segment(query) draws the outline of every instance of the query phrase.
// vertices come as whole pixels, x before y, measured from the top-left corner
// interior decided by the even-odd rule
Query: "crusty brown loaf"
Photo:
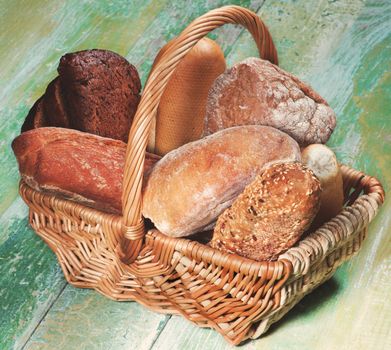
[[[177,237],[186,236],[210,227],[220,215],[267,164],[278,162],[300,161],[300,152],[298,144],[288,135],[274,128],[262,126],[243,126],[226,129],[200,140],[185,145],[169,153],[161,159],[151,172],[144,188],[142,214],[150,219],[160,231],[168,235]]]
[[[161,98],[156,117],[155,148],[155,153],[162,155],[187,143],[200,139],[203,132],[206,103],[209,89],[216,78],[225,70],[226,66],[224,55],[219,45],[212,40],[207,38],[203,38],[196,44],[182,60],[176,68],[169,81]],[[154,66],[158,63],[162,55],[175,41],[171,41],[161,49],[154,62]]]
[[[105,50],[86,50],[64,55],[61,59],[58,69],[59,75],[48,86],[45,93],[30,111],[22,127],[22,132],[38,127],[51,126],[70,128],[120,140],[126,142],[131,123],[139,102],[141,85],[137,70],[121,56],[113,52]]]
[[[118,214],[122,212],[121,200],[123,173],[125,158],[126,144],[121,141],[105,138],[91,134],[68,129],[46,127],[36,129],[23,133],[13,141],[12,147],[18,161],[20,173],[27,184],[37,190],[56,194],[98,209]],[[160,157],[147,153],[144,169],[144,173],[147,174]]]
[[[338,214],[342,210],[344,199],[342,174],[335,155],[333,151],[326,146],[321,144],[313,144],[302,150],[302,160],[305,165],[313,171],[320,181],[322,189],[322,191],[320,199],[321,203],[319,212],[315,218],[312,227],[314,229],[318,227]]]
[[[43,107],[43,103],[44,95],[43,95],[35,102],[25,119],[25,120],[21,128],[21,132],[24,132],[32,129],[41,127],[46,125],[47,124],[44,116]]]
[[[311,223],[319,209],[321,188],[319,180],[314,176],[313,172],[299,163],[288,163],[286,164],[275,164],[268,168],[251,183],[235,201],[232,206],[223,213],[218,219],[210,245],[214,248],[258,261],[274,260],[283,252],[295,244]]]
[[[234,66],[218,77],[209,92],[205,122],[205,135],[210,134],[225,128],[237,125],[268,125],[279,129],[289,134],[302,146],[314,143],[325,143],[329,138],[336,124],[335,114],[324,99],[297,78],[269,62],[258,58],[248,58]]]
[[[73,128],[106,137],[118,139],[127,142],[129,130],[140,99],[139,93],[141,88],[141,84],[135,67],[126,61],[126,59],[113,52],[105,50],[86,50],[64,55],[61,59],[58,69],[62,91]]]
[[[46,120],[47,126],[52,126],[57,127],[68,128],[71,126],[72,118],[68,114],[66,110],[62,92],[61,91],[60,80],[58,76],[48,85],[43,99],[43,107],[44,113]]]

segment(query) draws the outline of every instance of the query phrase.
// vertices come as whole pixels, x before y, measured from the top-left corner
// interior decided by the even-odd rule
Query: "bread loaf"
[[[122,57],[114,52],[103,50],[86,50],[64,55],[61,59],[58,69],[59,75],[48,86],[45,93],[30,111],[22,127],[22,132],[39,127],[52,126],[75,129],[88,132],[102,136],[122,140],[126,143],[131,123],[139,102],[141,85],[137,70]]]
[[[26,117],[21,129],[21,133],[32,129],[41,127],[46,125],[47,123],[44,116],[43,107],[43,102],[44,96],[41,96],[34,104]]]
[[[278,255],[294,245],[309,226],[314,218],[319,208],[320,188],[320,183],[311,170],[307,169],[300,163],[288,163],[286,164],[275,164],[268,168],[252,182],[227,210],[218,218],[210,245],[214,248],[230,253],[234,253],[247,258],[260,261],[277,259]]]
[[[344,199],[342,174],[335,155],[333,151],[326,146],[321,144],[313,144],[302,150],[302,162],[313,171],[320,181],[322,189],[320,200],[321,202],[319,213],[314,220],[312,227],[315,229],[338,214],[342,210]]]
[[[72,122],[72,118],[68,116],[68,114],[65,108],[65,104],[62,92],[61,93],[60,79],[61,78],[57,77],[49,84],[46,90],[45,94],[43,98],[43,109],[45,117],[46,122],[48,126],[52,126],[66,128],[70,128]],[[71,126],[75,127],[74,125]]]
[[[291,162],[300,160],[300,150],[298,144],[286,134],[274,128],[262,126],[242,126],[223,130],[203,139],[187,144],[169,153],[161,159],[151,172],[144,186],[142,214],[150,219],[160,231],[168,235],[178,237],[186,236],[212,226],[217,218],[233,201],[266,165],[277,162]]]
[[[226,66],[224,55],[219,45],[212,40],[207,38],[203,38],[196,44],[182,60],[177,67],[171,77],[165,89],[158,108],[156,119],[155,144],[155,153],[163,155],[174,149],[189,142],[200,139],[203,132],[204,120],[208,92],[214,80],[225,70]],[[161,57],[174,42],[173,40],[162,48],[155,60],[154,67],[159,62]]]
[[[302,146],[314,143],[325,143],[329,138],[336,124],[335,114],[324,99],[297,78],[269,62],[258,58],[249,58],[237,64],[218,77],[212,86],[208,96],[205,121],[205,136],[222,129],[238,125],[266,125],[274,127],[287,133],[292,137]]]
[[[126,144],[121,141],[105,138],[91,134],[68,129],[47,127],[36,129],[23,133],[13,141],[12,147],[17,159],[21,176],[28,185],[37,190],[55,194],[84,204],[94,208],[121,215],[122,210],[121,199],[122,190],[123,172],[125,160]],[[160,157],[147,153],[144,169],[144,175],[148,172]]]

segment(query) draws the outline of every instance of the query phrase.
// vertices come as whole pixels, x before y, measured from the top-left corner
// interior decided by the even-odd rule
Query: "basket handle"
[[[277,52],[267,27],[255,13],[247,9],[237,6],[226,6],[211,11],[194,20],[175,40],[173,44],[165,51],[151,73],[146,84],[129,133],[125,164],[122,197],[123,213],[122,234],[125,239],[122,248],[125,255],[124,260],[130,262],[136,258],[141,248],[145,230],[141,212],[143,170],[146,150],[151,123],[156,114],[161,97],[172,73],[181,60],[192,48],[196,43],[211,31],[225,24],[229,23],[242,25],[251,33],[256,44],[261,57],[278,65]]]

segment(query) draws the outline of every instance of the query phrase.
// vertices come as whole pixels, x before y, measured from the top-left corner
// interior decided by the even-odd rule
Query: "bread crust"
[[[267,61],[257,58],[248,58],[234,66],[218,77],[212,86],[208,96],[205,120],[205,136],[222,129],[238,125],[266,125],[274,127],[287,133],[292,137],[302,146],[314,143],[326,143],[335,127],[336,123],[335,114],[324,99],[320,96],[309,86],[301,82],[298,78]]]
[[[127,142],[129,130],[140,99],[141,83],[136,68],[119,55],[107,50],[85,50],[64,55],[60,60],[58,69],[59,75],[48,85],[44,95],[40,99],[31,109],[22,127],[22,132],[35,128],[49,126],[70,128],[91,133],[102,136],[121,140]]]
[[[321,203],[319,212],[313,222],[312,229],[316,229],[324,223],[337,215],[342,209],[344,200],[342,172],[341,171],[336,156],[332,150],[326,146],[321,144],[313,144],[302,150],[302,160],[305,165],[310,168],[319,179],[322,187],[322,193],[320,199]]]
[[[274,128],[263,126],[241,126],[223,130],[203,139],[185,145],[169,153],[161,159],[151,172],[144,186],[143,206],[142,211],[143,215],[151,220],[161,232],[171,236],[180,237],[204,230],[213,225],[218,216],[223,212],[266,165],[278,162],[300,161],[300,150],[298,144],[288,135]]]
[[[173,73],[161,98],[156,117],[156,130],[155,153],[162,155],[187,143],[201,138],[203,131],[207,97],[210,88],[215,79],[226,69],[226,65],[223,52],[217,43],[208,38],[203,38],[197,43],[181,61]],[[161,50],[155,60],[154,65],[155,66],[164,52],[171,47],[174,41],[171,41],[165,46]]]
[[[218,218],[210,245],[214,248],[258,261],[273,260],[277,259],[279,255],[295,244],[310,225],[319,208],[321,188],[320,183],[311,170],[307,169],[300,163],[288,163],[284,164],[276,164],[269,167],[251,183],[227,210]]]
[[[30,186],[39,191],[56,194],[65,198],[73,200],[98,209],[121,215],[122,209],[121,199],[122,191],[123,171],[125,163],[126,144],[124,142],[74,130],[50,127],[45,127],[28,131],[17,137],[12,143],[12,147],[18,161],[21,176]],[[160,157],[147,153],[144,165],[144,175],[148,173]]]

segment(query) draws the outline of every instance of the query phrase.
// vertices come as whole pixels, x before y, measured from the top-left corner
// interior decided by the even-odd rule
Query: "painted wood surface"
[[[109,48],[123,55],[136,65],[144,82],[158,48],[181,31],[190,20],[210,9],[233,1],[195,1],[191,2],[145,1],[134,2],[118,1],[114,3],[79,1],[16,1],[12,5],[2,0],[0,4],[0,93],[2,103],[0,107],[0,230],[0,349],[20,348],[29,340],[24,348],[87,349],[151,348],[156,349],[221,349],[230,348],[218,334],[210,330],[197,328],[182,318],[155,314],[134,303],[115,303],[95,293],[66,286],[52,253],[27,226],[25,207],[17,196],[17,168],[8,144],[17,133],[29,106],[44,90],[48,81],[54,76],[59,57],[65,52],[94,47]],[[262,1],[235,1],[258,12],[269,26],[278,48],[281,66],[309,82],[327,99],[338,115],[338,126],[330,142],[341,161],[380,178],[387,190],[391,181],[391,108],[389,103],[391,94],[391,7],[388,1],[283,1],[267,0],[260,10]],[[360,254],[340,268],[334,278],[308,296],[263,338],[246,344],[241,348],[256,349],[386,349],[391,348],[391,310],[390,297],[391,257],[390,220],[391,206],[388,201],[372,225],[368,237]],[[257,53],[249,35],[232,26],[227,26],[212,35],[223,46],[228,62],[232,63]],[[22,11],[28,5],[30,11]]]
[[[111,301],[91,290],[81,290],[68,285],[63,293],[50,310],[50,314],[45,319],[44,325],[40,326],[26,345],[26,349],[125,349],[136,349],[145,350],[150,349],[168,320],[170,316],[165,316],[146,309],[135,303],[129,302],[123,303]]]
[[[327,99],[338,115],[338,126],[328,144],[336,151],[339,160],[351,166],[381,178],[387,192],[390,188],[391,178],[391,7],[389,2],[369,1],[304,1],[266,1],[259,14],[267,23],[277,45],[280,59],[280,66],[308,82]],[[367,240],[359,254],[341,267],[333,278],[305,298],[262,338],[243,345],[244,349],[391,349],[391,224],[391,202],[387,200],[382,211],[370,227]],[[178,317],[172,317],[152,349],[229,349],[220,336],[210,330],[198,328]],[[228,60],[230,64],[257,53],[249,35],[243,35],[236,43]]]
[[[6,1],[0,2],[0,78],[0,148],[0,213],[4,218],[4,228],[0,232],[0,293],[1,299],[0,330],[0,349],[19,348],[25,344],[43,317],[63,290],[66,284],[53,254],[27,225],[27,209],[17,195],[18,175],[16,163],[10,147],[11,140],[19,133],[21,124],[31,105],[44,91],[48,82],[55,76],[59,58],[65,53],[88,48],[106,48],[120,53],[136,66],[144,83],[156,52],[169,40],[176,35],[192,20],[210,9],[232,3],[258,10],[263,1],[240,0],[236,1],[219,0],[206,2],[200,1],[191,4],[187,2],[149,1],[119,1],[112,5],[98,2],[72,0],[67,2],[53,1],[16,1],[11,5]],[[231,27],[217,31],[214,35],[227,53],[243,29]],[[127,311],[122,314],[128,318],[128,323],[123,324],[123,331],[139,321],[139,317]],[[152,333],[150,328],[139,327],[138,335],[140,339]],[[60,334],[53,333],[49,347],[61,343]],[[110,333],[110,327],[103,327],[102,336]],[[133,303],[132,308],[145,309]],[[167,320],[165,316],[159,315],[159,320]],[[70,297],[74,295],[66,292],[70,287],[63,294]],[[28,265],[30,273],[24,273]],[[110,304],[109,299],[100,302]],[[72,337],[70,328],[67,336]],[[28,346],[36,346],[31,341]]]

